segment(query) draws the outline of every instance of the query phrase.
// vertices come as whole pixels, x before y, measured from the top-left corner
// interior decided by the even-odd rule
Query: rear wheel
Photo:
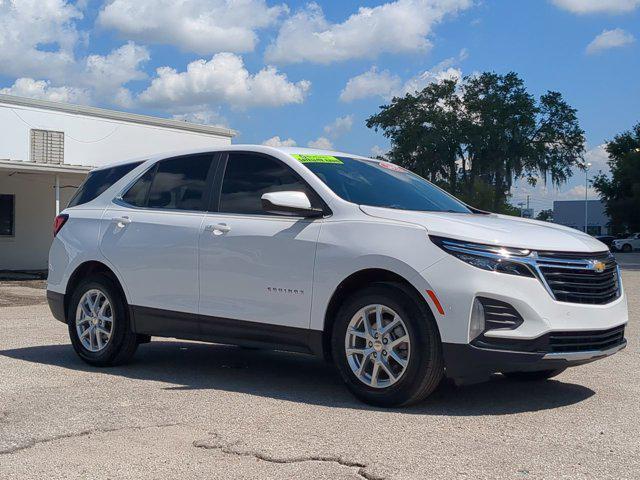
[[[375,284],[356,293],[343,304],[337,316],[332,335],[332,354],[338,369],[351,392],[364,402],[380,406],[395,406],[416,403],[427,397],[438,386],[443,374],[443,363],[439,333],[430,311],[400,284]]]
[[[126,302],[118,287],[111,278],[105,275],[100,274],[91,276],[80,283],[72,294],[67,315],[67,320],[70,338],[76,353],[86,362],[95,366],[112,366],[127,362],[135,353],[138,343],[138,337],[131,329]]]
[[[561,374],[567,369],[565,368],[558,369],[554,369],[538,371],[512,372],[507,372],[503,373],[506,377],[513,380],[522,381],[539,381],[549,379]]]

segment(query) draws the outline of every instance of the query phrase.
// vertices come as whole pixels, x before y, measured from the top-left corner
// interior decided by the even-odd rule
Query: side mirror
[[[323,215],[322,209],[313,208],[308,197],[304,192],[292,191],[281,191],[277,192],[264,193],[261,198],[263,210],[267,212],[282,215],[287,215],[309,217],[319,217]]]

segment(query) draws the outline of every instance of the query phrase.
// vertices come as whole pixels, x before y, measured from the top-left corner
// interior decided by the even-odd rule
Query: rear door
[[[309,325],[316,246],[322,220],[269,214],[262,210],[261,197],[264,193],[275,191],[303,191],[309,195],[313,206],[320,206],[314,192],[293,170],[280,160],[263,154],[247,152],[232,152],[221,161],[217,180],[222,182],[220,196],[214,203],[213,209],[219,211],[206,213],[200,235],[200,313],[210,317],[210,331],[216,334],[216,323],[231,335],[257,338],[269,329],[259,329],[257,323],[307,329]],[[277,330],[286,335],[289,331]]]
[[[139,331],[145,331],[139,321],[156,316],[175,317],[174,312],[196,313],[198,308],[198,237],[211,190],[214,154],[199,154],[162,160],[141,176],[120,198],[115,200],[106,210],[102,220],[100,245],[104,255],[118,271],[125,283],[131,305],[136,309],[136,326]],[[154,334],[171,333],[161,331],[163,325],[154,325]],[[188,324],[185,329],[187,334],[189,330]]]

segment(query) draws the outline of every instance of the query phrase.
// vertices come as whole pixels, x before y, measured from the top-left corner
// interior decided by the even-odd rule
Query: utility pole
[[[585,198],[584,211],[585,215],[584,220],[584,232],[588,234],[588,169],[593,164],[585,162],[583,164],[585,171]]]

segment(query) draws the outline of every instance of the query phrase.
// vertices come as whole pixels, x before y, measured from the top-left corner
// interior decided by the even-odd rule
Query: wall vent
[[[30,158],[32,162],[52,164],[64,164],[64,132],[44,130],[32,129],[30,143]]]

